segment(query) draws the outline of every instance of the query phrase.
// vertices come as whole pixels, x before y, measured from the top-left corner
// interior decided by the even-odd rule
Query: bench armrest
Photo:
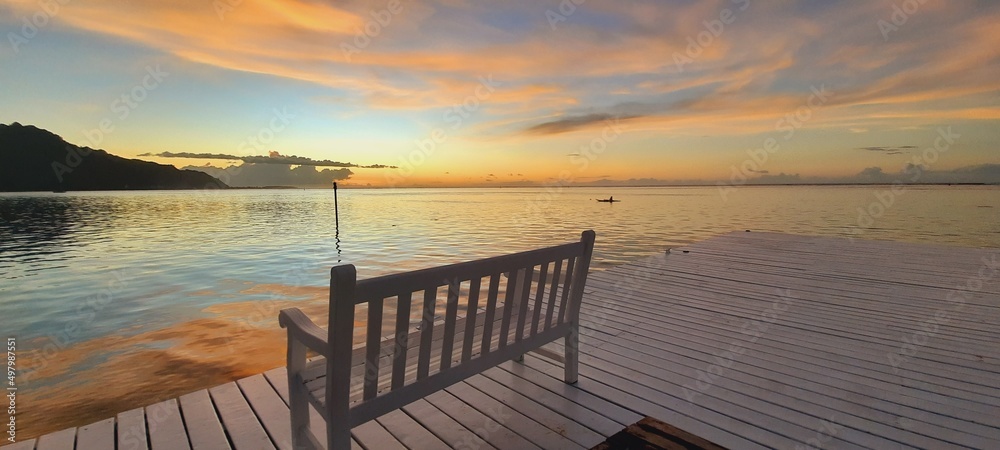
[[[282,309],[279,314],[279,323],[282,328],[287,328],[289,339],[293,338],[304,344],[310,349],[320,354],[325,356],[329,354],[329,345],[327,339],[326,331],[313,322],[303,313],[297,308]]]

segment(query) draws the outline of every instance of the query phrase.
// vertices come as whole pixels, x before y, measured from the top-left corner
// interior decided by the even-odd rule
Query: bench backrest
[[[577,333],[580,307],[595,239],[594,231],[585,231],[579,242],[479,260],[356,281],[356,269],[351,265],[334,267],[331,272],[330,308],[325,403],[333,426],[350,428],[368,421],[501,363],[515,358],[554,340]],[[367,314],[363,349],[354,349],[355,307]],[[420,316],[418,332],[411,333],[411,314]],[[364,365],[363,373],[352,374],[352,366]],[[363,361],[352,361],[352,355],[363,357]],[[439,292],[445,296],[445,301],[438,301]],[[387,339],[382,330],[391,331]]]

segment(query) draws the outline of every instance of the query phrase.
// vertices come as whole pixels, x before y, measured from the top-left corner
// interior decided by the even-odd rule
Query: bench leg
[[[292,444],[294,450],[310,448],[311,442],[308,436],[310,420],[309,413],[309,403],[299,376],[305,366],[306,354],[306,346],[289,334],[288,338],[287,371],[289,394],[290,420]]]
[[[564,352],[564,370],[565,368],[564,381],[568,384],[573,384],[578,381],[579,339],[578,325],[573,325],[570,332],[565,338]]]

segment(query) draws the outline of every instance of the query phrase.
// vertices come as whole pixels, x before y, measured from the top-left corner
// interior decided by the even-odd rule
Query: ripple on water
[[[56,340],[85,360],[53,372],[48,382],[73,399],[89,399],[79,389],[98,378],[97,370],[108,370],[122,389],[107,394],[121,396],[101,409],[142,402],[124,391],[141,388],[131,376],[139,367],[165,374],[164,386],[148,387],[161,395],[185,385],[174,368],[199,368],[207,373],[197,381],[207,383],[282,363],[284,341],[274,323],[280,305],[311,305],[313,316],[322,318],[330,267],[339,263],[355,263],[362,278],[501,254],[575,240],[585,228],[598,233],[593,266],[596,271],[729,231],[748,229],[845,236],[860,230],[862,237],[1000,247],[1000,192],[999,188],[915,189],[867,227],[859,227],[858,208],[868,207],[877,187],[748,187],[734,190],[723,200],[715,188],[672,188],[572,188],[553,196],[542,189],[494,189],[340,190],[340,230],[335,228],[332,192],[325,190],[242,190],[211,192],[113,192],[0,195],[0,300],[2,328],[21,339],[28,353]],[[615,205],[596,204],[593,199],[612,195],[624,201]],[[218,343],[241,351],[221,355]]]

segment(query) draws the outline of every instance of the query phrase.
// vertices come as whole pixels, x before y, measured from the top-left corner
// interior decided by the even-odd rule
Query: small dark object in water
[[[685,253],[689,253],[689,250],[684,250],[681,252]]]

